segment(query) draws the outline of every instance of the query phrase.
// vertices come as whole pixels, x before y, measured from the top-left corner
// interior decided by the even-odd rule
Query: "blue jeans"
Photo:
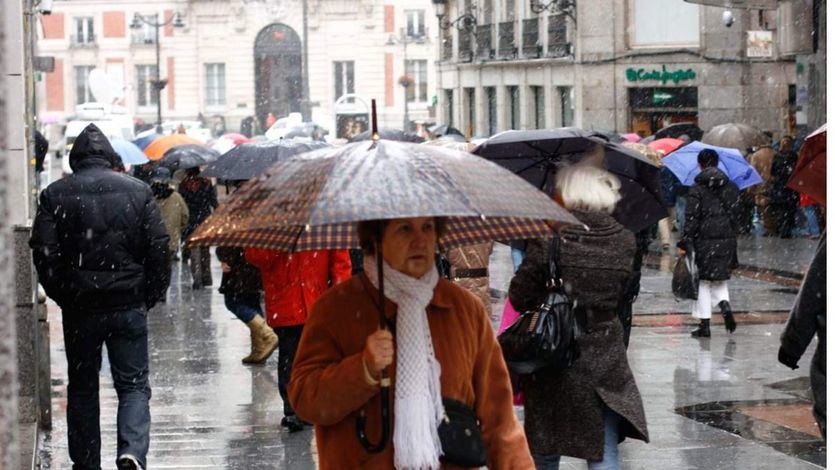
[[[151,394],[148,378],[149,374],[147,312],[144,308],[138,308],[101,313],[63,311],[63,327],[68,369],[67,403],[68,443],[70,457],[73,462],[73,469],[101,469],[100,409],[99,404],[99,378],[102,356],[102,344],[106,345],[114,387],[118,395],[117,429],[117,458],[123,455],[132,455],[145,469],[149,442],[150,420],[149,402]]]
[[[687,199],[686,196],[680,196],[676,198],[675,212],[676,214],[676,221],[679,231],[683,233],[685,222],[686,203]],[[679,239],[681,236],[679,234]]]
[[[618,443],[619,437],[619,425],[622,417],[608,407],[604,407],[603,411],[604,429],[604,447],[603,460],[599,461],[587,461],[589,470],[620,470],[619,460]],[[537,470],[558,470],[561,456],[556,454],[548,455],[534,454],[533,457],[535,464]]]
[[[521,265],[525,255],[525,251],[515,248],[511,248],[511,253],[514,272],[518,271],[518,270]]]
[[[227,308],[230,311],[244,323],[249,323],[257,315],[263,316],[263,312],[261,306],[261,298],[260,293],[246,293],[244,294],[224,294],[224,301]]]
[[[817,214],[817,207],[813,205],[811,206],[806,206],[802,208],[806,217],[808,235],[814,237],[820,236],[820,228],[818,223]]]

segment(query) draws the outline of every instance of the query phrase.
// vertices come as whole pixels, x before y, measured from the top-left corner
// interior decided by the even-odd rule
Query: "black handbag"
[[[688,247],[685,255],[678,258],[673,271],[672,286],[672,290],[676,300],[696,300],[698,297],[699,283],[699,277],[698,268],[695,261],[695,255],[692,249]]]
[[[438,429],[438,433],[443,452],[442,461],[454,465],[464,467],[481,467],[487,465],[487,454],[482,437],[480,424],[473,410],[464,403],[448,398],[443,398],[443,403],[445,410],[444,418]]]
[[[545,287],[548,293],[546,301],[538,308],[522,313],[518,319],[500,335],[498,339],[508,368],[511,372],[522,375],[533,373],[543,368],[564,369],[570,368],[579,355],[578,339],[581,333],[574,302],[566,292],[558,268],[557,258],[559,251],[559,237],[554,237],[551,243],[549,253],[549,278]]]

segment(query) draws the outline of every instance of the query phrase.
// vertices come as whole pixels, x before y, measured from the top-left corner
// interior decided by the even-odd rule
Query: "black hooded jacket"
[[[683,235],[678,247],[685,248],[689,247],[695,249],[696,263],[699,269],[699,279],[718,281],[730,279],[731,271],[737,267],[737,248],[735,220],[734,214],[737,209],[739,194],[738,188],[722,171],[715,167],[707,167],[695,179],[695,183],[690,189],[687,197]]]
[[[47,294],[66,311],[94,312],[153,306],[164,294],[169,281],[168,237],[150,188],[139,180],[111,169],[121,161],[102,132],[92,123],[77,138],[69,157],[73,174],[53,183],[42,192],[30,242],[39,279]]]

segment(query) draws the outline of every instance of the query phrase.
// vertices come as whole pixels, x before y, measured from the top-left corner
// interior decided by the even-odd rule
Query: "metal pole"
[[[161,103],[161,79],[160,56],[160,51],[159,30],[161,25],[158,21],[154,23],[155,30],[156,66],[157,78],[155,86],[157,102],[157,133],[162,134]]]

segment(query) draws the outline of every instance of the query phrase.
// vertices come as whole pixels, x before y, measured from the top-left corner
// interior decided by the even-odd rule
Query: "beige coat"
[[[178,250],[180,243],[181,235],[188,223],[189,215],[189,210],[182,196],[176,191],[172,191],[171,195],[166,198],[155,198],[165,226],[170,238],[169,243],[169,247],[170,253],[175,254]]]
[[[366,382],[362,361],[362,354],[367,337],[379,328],[379,314],[376,306],[377,292],[365,275],[358,275],[332,288],[316,301],[306,323],[296,355],[288,391],[291,404],[300,418],[314,424],[320,469],[393,469],[393,446],[390,441],[384,451],[376,454],[368,453],[359,443],[356,433],[356,420],[362,410],[367,415],[366,432],[372,442],[378,441],[381,432],[380,387]],[[427,314],[435,355],[441,367],[441,392],[443,397],[457,400],[471,406],[480,419],[490,469],[534,469],[524,432],[513,410],[511,385],[501,351],[488,317],[477,299],[462,288],[442,279],[437,283]],[[386,315],[393,321],[396,316],[396,304],[386,300]],[[396,384],[396,360],[389,369],[392,379],[392,411]]]
[[[453,248],[446,253],[451,266],[451,278],[453,282],[466,289],[472,293],[482,301],[488,314],[491,315],[491,305],[489,275],[485,276],[473,277],[469,275],[465,277],[459,277],[457,273],[468,274],[461,270],[487,269],[489,265],[489,260],[493,247],[492,242]]]

